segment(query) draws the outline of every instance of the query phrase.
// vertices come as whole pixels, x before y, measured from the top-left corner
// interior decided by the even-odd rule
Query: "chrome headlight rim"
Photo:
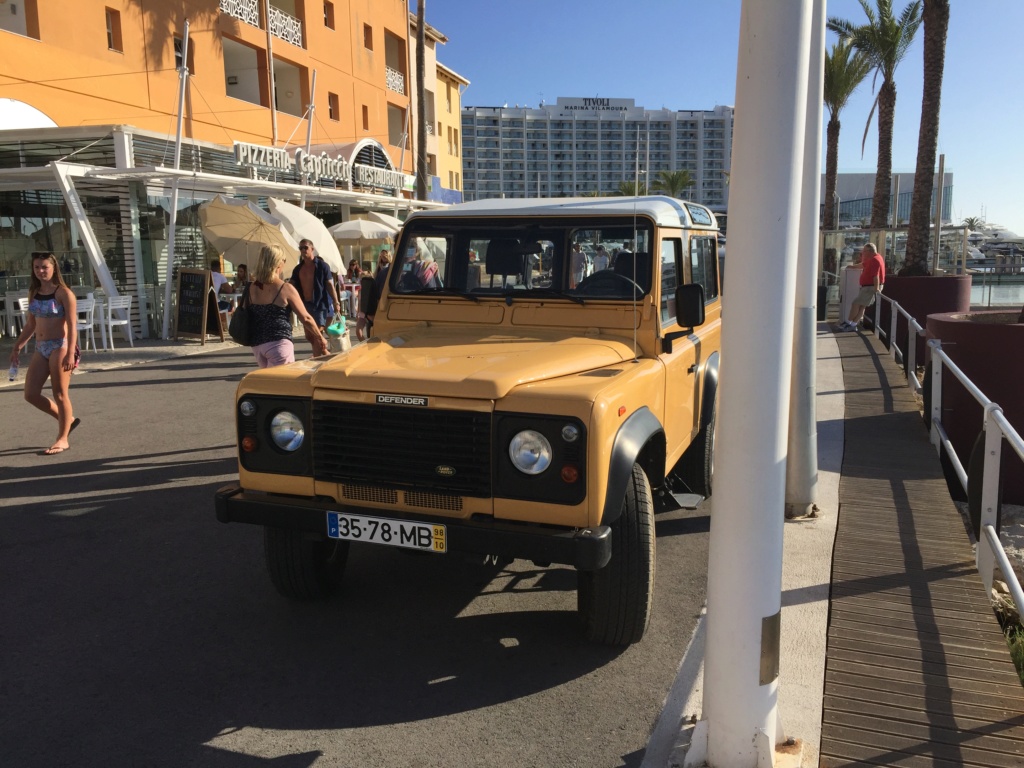
[[[287,453],[293,453],[301,448],[305,439],[305,428],[300,416],[285,408],[276,412],[270,420],[269,431],[272,444],[278,449]]]
[[[516,433],[509,442],[508,453],[513,467],[524,474],[534,476],[542,474],[551,467],[553,459],[553,453],[551,444],[547,437],[540,431],[532,429],[524,429]]]

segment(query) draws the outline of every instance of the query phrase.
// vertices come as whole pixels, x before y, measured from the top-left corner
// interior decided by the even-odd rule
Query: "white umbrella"
[[[334,240],[346,245],[366,245],[390,242],[396,234],[396,230],[382,223],[371,222],[365,219],[353,219],[330,227],[329,231]]]
[[[319,218],[302,207],[274,198],[267,198],[271,213],[281,219],[296,241],[307,239],[313,243],[317,253],[328,265],[334,274],[347,275],[343,259],[337,246],[326,226]]]
[[[369,220],[384,224],[396,230],[400,230],[404,226],[404,222],[400,219],[394,216],[374,211],[369,211],[367,215]]]
[[[298,258],[298,244],[287,230],[282,220],[264,211],[247,200],[219,195],[212,200],[200,206],[199,213],[202,232],[208,242],[233,264],[246,263],[252,270],[260,249],[263,245],[278,245],[285,251],[286,267],[294,267]]]

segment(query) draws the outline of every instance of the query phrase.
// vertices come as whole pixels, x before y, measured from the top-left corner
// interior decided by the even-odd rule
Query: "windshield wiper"
[[[418,295],[433,294],[451,296],[455,296],[475,302],[479,302],[479,297],[471,294],[455,290],[455,289],[444,287],[439,288],[435,287],[426,286],[421,288],[410,291],[404,291],[400,294],[395,295]]]
[[[527,291],[528,296],[529,295],[540,293],[556,296],[556,297],[568,299],[581,305],[585,304],[584,299],[576,295],[570,294],[562,291],[549,288],[532,288]]]

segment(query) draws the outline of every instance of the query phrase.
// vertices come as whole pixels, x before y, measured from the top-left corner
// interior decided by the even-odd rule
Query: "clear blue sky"
[[[479,0],[426,0],[426,20],[450,39],[437,49],[440,61],[472,82],[462,97],[464,106],[535,105],[561,96],[633,98],[639,107],[708,110],[719,104],[734,105],[740,0],[542,0],[521,0],[499,5]],[[1018,46],[1024,23],[1024,1],[1009,0],[952,0],[946,59],[938,153],[945,153],[945,169],[954,173],[953,219],[979,215],[1024,235],[1024,77]],[[914,171],[922,84],[923,28],[896,73],[897,95],[893,157],[894,171]],[[840,171],[875,171],[878,135],[872,125],[862,159],[861,142],[873,96],[870,76],[841,114]],[[826,13],[859,22],[865,17],[857,0],[829,0]],[[907,4],[904,0],[894,0],[897,13]],[[826,46],[831,47],[836,37],[828,32]]]

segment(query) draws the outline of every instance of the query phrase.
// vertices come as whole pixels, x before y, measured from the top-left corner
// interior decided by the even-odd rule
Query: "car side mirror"
[[[687,284],[677,286],[675,296],[676,318],[679,325],[683,326],[685,330],[667,333],[663,338],[663,351],[667,354],[672,354],[673,340],[689,336],[695,327],[702,325],[705,321],[704,287],[699,284]]]
[[[705,321],[705,298],[704,287],[699,284],[685,284],[677,287],[675,296],[677,319],[679,325],[690,328],[702,325]]]

